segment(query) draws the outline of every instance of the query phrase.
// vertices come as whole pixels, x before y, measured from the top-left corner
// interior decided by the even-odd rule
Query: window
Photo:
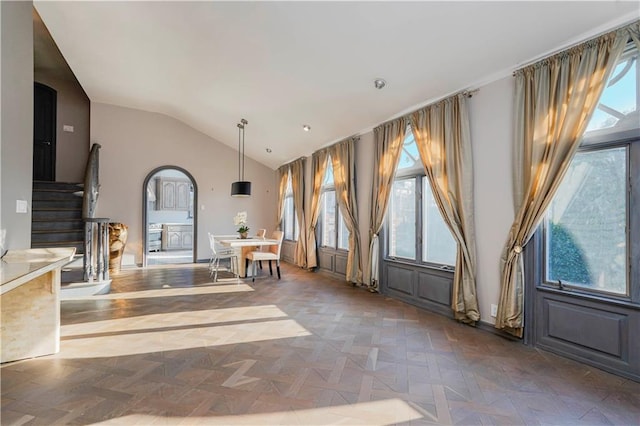
[[[640,168],[638,132],[640,121],[638,115],[640,70],[638,66],[638,51],[632,45],[625,53],[617,65],[602,95],[596,111],[593,115],[581,144],[547,212],[542,226],[543,238],[543,280],[546,285],[566,286],[584,292],[616,297],[631,298],[634,292],[630,280],[630,259],[637,259],[639,253],[632,253],[630,241],[637,241],[638,232],[630,218],[630,205],[638,202],[638,191],[632,192],[631,181],[637,181]]]
[[[392,187],[392,193],[389,205],[389,217],[391,218],[389,226],[389,256],[415,260],[416,258],[416,201],[417,197],[416,186],[416,177],[400,179],[395,180]]]
[[[387,253],[389,257],[422,264],[454,266],[457,246],[435,203],[428,179],[425,175],[413,134],[409,128],[405,138],[396,176],[392,187],[387,217]]]
[[[328,162],[321,190],[320,218],[321,224],[320,228],[321,232],[321,246],[329,248],[345,250],[349,250],[349,232],[345,224],[337,202],[336,194],[333,177],[333,170],[331,158],[328,156]]]
[[[283,202],[283,212],[282,227],[284,231],[284,240],[296,241],[298,240],[299,232],[298,220],[296,215],[293,194],[291,174],[289,172],[287,180],[287,185]]]
[[[427,177],[425,175],[422,179],[423,197],[423,228],[422,239],[423,243],[422,258],[423,262],[455,266],[457,251],[457,245],[437,206]]]

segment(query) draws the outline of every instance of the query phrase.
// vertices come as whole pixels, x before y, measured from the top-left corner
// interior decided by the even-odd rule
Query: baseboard
[[[495,328],[494,324],[482,321],[478,321],[476,324],[476,328],[489,333],[505,338],[512,341],[518,341],[522,342],[522,339],[516,337],[502,330]]]

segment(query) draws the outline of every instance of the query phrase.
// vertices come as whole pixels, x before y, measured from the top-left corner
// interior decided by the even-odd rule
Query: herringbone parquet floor
[[[102,424],[257,424],[363,424],[495,424],[640,425],[640,384],[513,342],[324,276],[284,265],[282,280],[268,278],[240,284],[233,282],[211,283],[205,265],[124,270],[113,281],[112,294],[62,303],[62,341],[60,354],[2,365],[1,373],[1,425]]]

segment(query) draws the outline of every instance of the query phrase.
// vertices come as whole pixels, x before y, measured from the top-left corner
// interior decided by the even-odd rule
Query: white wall
[[[1,125],[0,144],[1,177],[0,206],[0,229],[6,229],[6,248],[13,249],[29,248],[31,244],[31,213],[33,130],[33,43],[32,6],[31,2],[11,2],[1,1],[0,6],[1,101],[0,114]],[[26,200],[29,207],[29,213],[16,213],[16,200]]]
[[[141,263],[142,249],[142,195],[144,178],[155,168],[166,165],[178,166],[188,171],[194,177],[198,190],[197,212],[198,228],[197,259],[208,259],[210,254],[207,232],[218,234],[235,234],[233,218],[238,211],[247,211],[251,229],[266,228],[269,232],[275,228],[276,204],[275,171],[250,159],[246,159],[245,178],[252,182],[252,195],[248,198],[231,198],[230,193],[231,183],[237,179],[237,151],[201,133],[181,122],[165,115],[99,103],[91,103],[91,141],[102,144],[100,155],[100,180],[101,188],[97,209],[97,217],[108,217],[115,222],[122,222],[130,227],[125,254],[134,254],[136,263]]]
[[[356,174],[359,229],[361,238],[361,263],[363,271],[363,278],[367,276],[365,272],[368,264],[370,216],[370,206],[373,181],[374,141],[374,135],[372,131],[360,136],[360,140],[356,144],[355,148],[356,156]]]
[[[497,304],[500,290],[500,256],[514,217],[512,188],[513,92],[513,77],[508,77],[483,87],[468,101],[470,117],[471,139],[473,149],[474,179],[475,224],[477,251],[477,292],[482,322],[495,323],[495,319],[490,316],[490,304]]]

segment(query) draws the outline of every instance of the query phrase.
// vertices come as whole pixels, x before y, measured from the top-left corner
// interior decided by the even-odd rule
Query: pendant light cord
[[[245,158],[245,126],[249,123],[244,117],[238,125],[241,133],[241,151],[240,148],[240,133],[239,136],[239,180],[244,182]],[[241,157],[241,162],[240,160]]]
[[[238,142],[238,181],[241,181],[241,154],[242,156],[241,149],[241,138],[242,126],[240,123],[237,125],[239,129]]]

